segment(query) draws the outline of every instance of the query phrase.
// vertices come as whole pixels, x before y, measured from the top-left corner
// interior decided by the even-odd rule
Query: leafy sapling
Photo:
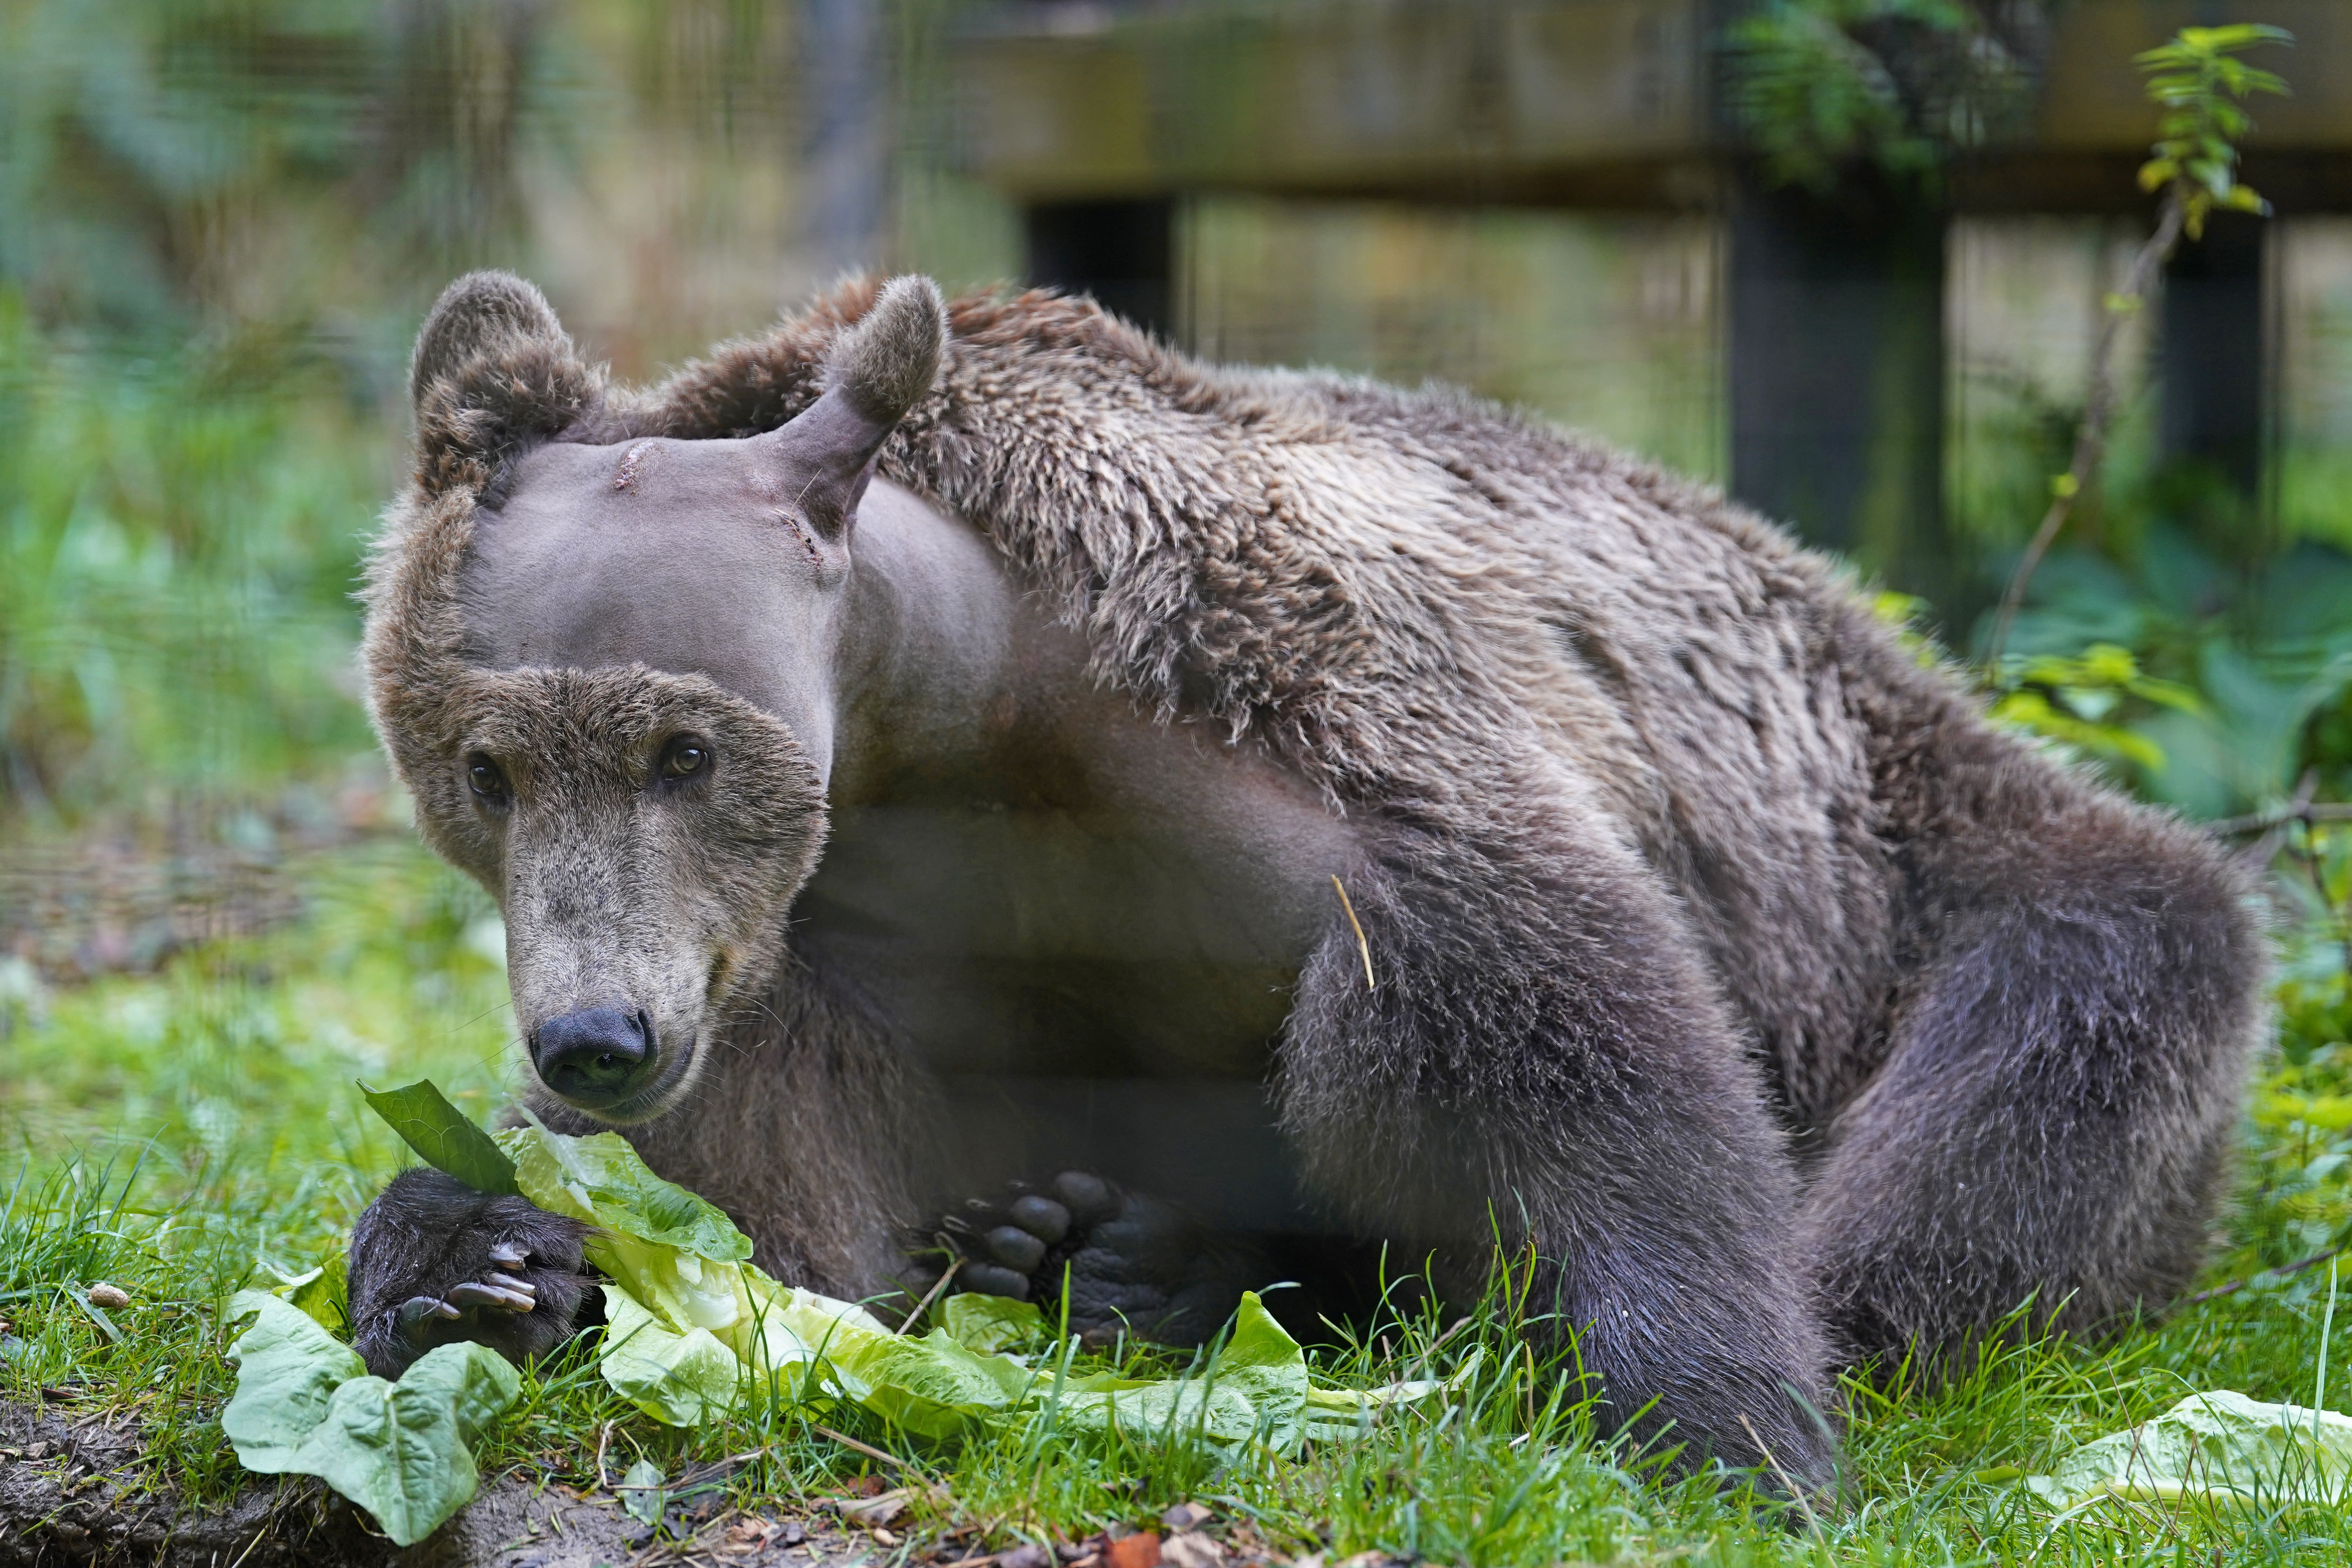
[[[2125,321],[2137,311],[2183,237],[2199,240],[2214,209],[2268,215],[2268,203],[2237,178],[2239,140],[2254,126],[2241,103],[2257,93],[2284,94],[2288,89],[2281,76],[2248,65],[2236,56],[2262,44],[2292,45],[2292,35],[2273,26],[2242,25],[2185,28],[2169,42],[2134,58],[2147,77],[2147,94],[2161,108],[2158,139],[2137,174],[2142,190],[2162,194],[2155,227],[2134,258],[2122,288],[2109,294],[2092,356],[2087,396],[2069,468],[2052,480],[2052,500],[2003,593],[1988,647],[1986,662],[1996,665],[2028,585],[2043,557],[2070,517],[2077,500],[2096,479],[2117,397],[2112,363]]]

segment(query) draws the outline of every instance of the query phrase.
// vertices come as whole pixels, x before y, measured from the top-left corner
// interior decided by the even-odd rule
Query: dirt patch
[[[193,1509],[175,1495],[149,1489],[139,1473],[141,1446],[135,1427],[100,1418],[74,1419],[24,1406],[0,1404],[0,1564],[149,1563],[179,1568],[213,1568],[236,1562],[245,1568],[332,1563],[361,1568],[394,1561],[390,1544],[366,1531],[355,1510],[317,1484],[256,1483],[221,1510]]]
[[[257,1479],[225,1507],[199,1508],[147,1483],[140,1469],[140,1435],[128,1424],[0,1403],[0,1565],[136,1565],[145,1568],[641,1568],[691,1560],[767,1568],[824,1568],[886,1555],[869,1531],[830,1520],[806,1521],[733,1510],[718,1489],[726,1468],[709,1466],[677,1481],[679,1493],[658,1530],[626,1515],[609,1495],[585,1495],[516,1473],[498,1478],[435,1535],[403,1552],[378,1533],[361,1511],[310,1478]]]
[[[737,1511],[715,1489],[668,1510],[659,1531],[625,1515],[608,1497],[584,1497],[567,1489],[533,1486],[525,1477],[509,1476],[491,1488],[435,1536],[398,1560],[399,1568],[600,1568],[684,1563],[743,1564],[750,1568],[842,1568],[885,1555],[864,1531],[847,1532],[831,1521],[814,1524],[770,1513]],[[721,1479],[714,1471],[700,1479]]]

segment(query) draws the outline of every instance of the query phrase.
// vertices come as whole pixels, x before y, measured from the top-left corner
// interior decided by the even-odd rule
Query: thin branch
[[[2293,796],[2278,813],[2284,820],[2268,825],[2260,830],[2253,842],[2238,852],[2239,862],[2250,868],[2268,867],[2278,853],[2290,824],[2312,806],[2319,783],[2318,769],[2312,767],[2305,769]],[[2322,902],[2328,902],[2323,889]]]
[[[2180,1305],[2184,1307],[2194,1306],[2236,1293],[2258,1280],[2273,1278],[2287,1278],[2319,1266],[2344,1254],[2347,1249],[2347,1246],[2339,1246],[2293,1263],[2268,1269],[2182,1299]]]
[[[2177,184],[2168,189],[2156,227],[2135,258],[2124,285],[2105,310],[2093,353],[2085,405],[2068,472],[2013,573],[2001,600],[1985,660],[1990,667],[1998,661],[2027,588],[2041,562],[2069,519],[2078,499],[2095,482],[2105,454],[2107,430],[2116,401],[2113,361],[2125,320],[2145,301],[2164,263],[2178,246],[2185,219],[2184,203]]]
[[[1810,1531],[1818,1536],[1821,1531],[1821,1524],[1804,1491],[1797,1486],[1754,1426],[1746,1413],[1739,1413],[1738,1419],[1755,1443],[1769,1468],[1788,1489],[1791,1498],[1802,1512]]]
[[[1376,982],[1367,938],[1352,907],[1352,903],[1340,879],[1335,874],[1330,879],[1340,900],[1344,911],[1357,939],[1367,981],[1368,991],[1376,989]]]
[[[2311,824],[2352,821],[2352,803],[2306,803],[2299,805],[2281,807],[2273,811],[2218,821],[2208,825],[2207,831],[2218,837],[2235,837],[2262,832],[2295,823]]]

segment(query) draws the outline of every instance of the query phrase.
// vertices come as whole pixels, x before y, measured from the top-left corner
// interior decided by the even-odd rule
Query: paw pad
[[[1128,1331],[1183,1342],[1202,1327],[1193,1321],[1207,1315],[1207,1332],[1230,1310],[1234,1290],[1215,1269],[1213,1254],[1199,1228],[1174,1208],[1084,1172],[1065,1172],[1042,1184],[1016,1183],[1006,1199],[975,1200],[946,1222],[947,1237],[961,1256],[952,1287],[961,1291],[1006,1297],[1066,1311],[1072,1331],[1097,1340]]]

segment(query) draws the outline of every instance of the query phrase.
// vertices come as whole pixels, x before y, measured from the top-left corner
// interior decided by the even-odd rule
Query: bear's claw
[[[537,1209],[520,1197],[483,1194],[427,1166],[406,1172],[391,1183],[355,1226],[351,1251],[351,1300],[355,1347],[374,1374],[392,1378],[430,1348],[461,1341],[481,1342],[518,1363],[546,1352],[572,1334],[580,1319],[588,1285],[581,1249],[586,1228],[574,1220]]]

